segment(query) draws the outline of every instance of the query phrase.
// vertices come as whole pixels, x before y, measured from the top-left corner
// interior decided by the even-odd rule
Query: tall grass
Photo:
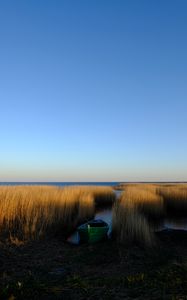
[[[166,216],[187,215],[187,185],[181,184],[176,185],[140,184],[127,184],[123,193],[119,200],[114,203],[115,199],[115,194],[111,187],[80,186],[61,188],[49,186],[0,186],[0,238],[14,237],[22,240],[37,239],[48,234],[59,234],[65,237],[80,224],[93,217],[97,208],[113,204],[113,234],[120,241],[125,243],[136,242],[149,246],[154,243],[154,230],[156,225]]]
[[[80,223],[93,217],[95,212],[95,197],[98,203],[99,194],[101,198],[100,203],[106,198],[108,200],[113,191],[109,188],[105,187],[72,187],[62,188],[47,186],[5,186],[0,188],[0,238],[11,236],[16,237],[22,240],[33,239],[37,239],[49,233],[54,234],[59,233],[63,236],[67,235],[70,232]]]
[[[126,243],[130,243],[135,242],[148,246],[154,244],[153,222],[160,220],[163,216],[164,213],[163,208],[163,200],[161,196],[156,194],[156,187],[153,185],[145,185],[128,185],[123,193],[121,198],[119,202],[114,205],[113,214],[113,231],[115,235],[116,235],[120,242]]]
[[[167,214],[171,214],[178,215],[176,214],[183,215],[187,215],[187,185],[183,184],[177,184],[179,185],[169,186],[171,187],[165,186],[167,187],[163,186],[158,189],[158,193],[163,197],[164,201],[165,207]]]
[[[124,243],[137,242],[146,245],[151,245],[154,241],[154,235],[153,233],[168,216],[175,218],[181,216],[187,216],[187,184],[127,184],[123,185],[124,191],[119,202],[116,202],[113,209],[113,232],[119,240]]]
[[[135,207],[137,208],[138,212],[142,213],[143,215],[151,221],[155,221],[163,217],[164,213],[164,205],[162,196],[157,194],[157,190],[156,186],[149,184],[151,185],[145,184],[141,184],[143,185],[133,186],[128,186],[123,194],[123,197],[124,201],[132,202]]]
[[[140,244],[144,246],[151,246],[155,243],[154,238],[153,232],[150,229],[148,222],[142,214],[139,213],[137,209],[131,201],[125,201],[122,199],[120,200],[114,204],[113,213],[113,224],[112,235],[116,237],[119,242],[128,245],[135,243]]]
[[[112,188],[113,187],[108,187],[98,186],[97,188],[93,187],[89,187],[89,191],[93,194],[94,200],[96,207],[103,207],[110,206],[115,202],[116,198],[116,196]]]

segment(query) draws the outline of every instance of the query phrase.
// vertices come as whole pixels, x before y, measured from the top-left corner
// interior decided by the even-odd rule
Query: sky
[[[0,181],[174,181],[187,180],[187,17],[187,0],[125,0],[34,0],[30,1],[20,0],[1,0],[0,5]]]

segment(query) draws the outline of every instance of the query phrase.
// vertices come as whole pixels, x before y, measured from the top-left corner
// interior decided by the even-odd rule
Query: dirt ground
[[[157,245],[152,249],[145,249],[136,245],[128,246],[119,245],[116,241],[109,240],[93,245],[85,245],[77,246],[69,245],[58,237],[30,243],[18,246],[6,243],[0,243],[0,299],[7,299],[11,300],[18,299],[62,299],[67,300],[94,299],[161,299],[182,300],[187,299],[187,232],[183,231],[164,231],[157,234]]]

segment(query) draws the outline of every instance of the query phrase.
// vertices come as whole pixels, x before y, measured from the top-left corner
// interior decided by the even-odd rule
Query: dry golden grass
[[[90,185],[89,190],[92,194],[93,194],[95,203],[97,207],[104,207],[108,205],[112,205],[115,201],[116,200],[116,196],[112,188],[113,187],[104,187],[100,186],[96,187],[91,187]]]
[[[123,187],[124,191],[119,202],[116,202],[113,209],[113,232],[121,242],[127,243],[136,241],[145,245],[151,245],[154,241],[154,237],[153,233],[161,221],[171,213],[176,217],[178,213],[187,216],[187,184],[125,184]]]
[[[49,186],[0,186],[0,238],[9,238],[12,242],[17,243],[30,239],[37,239],[48,234],[54,234],[59,233],[63,236],[65,236],[75,229],[77,225],[93,217],[95,213],[95,208],[113,204],[115,200],[115,194],[111,187],[81,186],[69,187],[61,188]],[[171,211],[175,214],[187,214],[187,184],[126,184],[120,200],[115,203],[113,209],[113,232],[121,242],[129,243],[134,241],[149,246],[154,243],[153,224],[162,219],[167,213]]]
[[[140,213],[144,214],[145,217],[152,220],[160,219],[164,214],[164,207],[163,200],[162,196],[157,194],[157,188],[155,185],[149,184],[151,185],[145,184],[141,184],[143,185],[133,186],[129,186],[127,187],[125,192],[122,194],[122,198],[124,202],[132,202],[133,206],[135,206]]]
[[[47,186],[2,186],[0,189],[0,236],[5,237],[9,236],[12,240],[18,238],[19,240],[36,239],[48,233],[61,233],[62,235],[66,235],[76,227],[79,223],[84,221],[93,217],[95,212],[95,197],[98,202],[99,196],[102,202],[103,200],[109,201],[113,194],[112,189],[105,187],[70,187],[62,188]]]
[[[123,199],[120,200],[114,204],[113,211],[113,225],[112,233],[113,231],[113,236],[116,236],[118,241],[121,243],[128,245],[133,243],[137,243],[149,247],[153,245],[155,241],[154,238],[153,232],[151,230],[147,220],[145,218],[137,209],[131,201],[123,201]]]
[[[157,191],[163,198],[164,200],[165,208],[168,214],[169,213],[179,214],[186,215],[187,213],[187,184],[179,184],[168,187],[169,186],[164,186],[160,187]]]
[[[154,183],[122,183],[118,184],[118,185],[114,187],[114,189],[124,191],[128,189],[129,188],[140,188],[142,189],[143,187],[148,189],[152,189],[154,188],[156,189],[159,185],[160,187],[160,184]]]
[[[120,201],[114,205],[113,214],[113,231],[116,235],[120,242],[126,243],[135,242],[148,246],[154,245],[154,239],[153,228],[150,224],[150,221],[153,221],[158,220],[163,217],[164,213],[163,198],[156,193],[157,189],[156,185],[140,184],[135,185],[126,185],[125,191],[122,194]]]

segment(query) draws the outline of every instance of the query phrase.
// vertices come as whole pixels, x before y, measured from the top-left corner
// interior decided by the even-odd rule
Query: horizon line
[[[0,185],[2,183],[187,183],[187,181],[186,180],[166,181],[160,180],[162,181],[0,181]]]

